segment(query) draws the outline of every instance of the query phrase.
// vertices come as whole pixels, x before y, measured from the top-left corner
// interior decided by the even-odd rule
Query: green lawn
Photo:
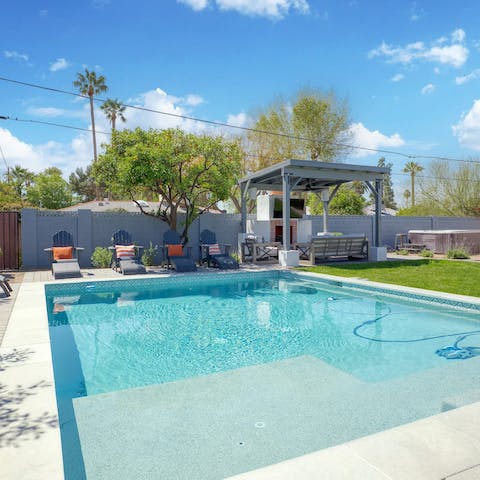
[[[299,268],[307,271],[347,277],[354,277],[379,282],[465,295],[480,297],[480,264],[471,262],[423,259],[419,260],[392,261],[373,263],[348,263],[312,266]]]

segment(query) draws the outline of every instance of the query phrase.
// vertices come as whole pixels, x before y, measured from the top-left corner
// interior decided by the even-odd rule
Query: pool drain
[[[263,422],[257,422],[254,424],[255,428],[261,429],[265,427],[265,423]]]

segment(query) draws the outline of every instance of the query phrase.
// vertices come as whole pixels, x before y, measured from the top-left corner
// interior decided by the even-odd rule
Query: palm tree
[[[406,189],[403,194],[404,197],[406,201],[406,205],[408,208],[408,201],[411,196],[411,192],[407,189]]]
[[[123,113],[126,107],[121,104],[119,100],[115,99],[107,99],[101,106],[101,108],[110,122],[112,127],[112,131],[115,131],[116,121],[118,117],[122,122],[126,122],[126,118],[124,117]]]
[[[96,136],[95,130],[94,107],[93,98],[94,100],[94,95],[97,95],[108,90],[108,88],[105,83],[106,78],[102,75],[97,76],[96,72],[85,69],[85,73],[77,73],[77,79],[72,83],[82,95],[89,97],[90,103],[90,108],[92,127],[93,146],[94,154],[94,160],[96,163],[97,159]]]
[[[12,185],[20,199],[25,199],[26,190],[35,180],[35,174],[27,169],[22,167],[16,164],[12,169],[9,170],[9,174],[8,183]]]
[[[417,163],[413,161],[409,161],[411,162],[406,163],[405,168],[404,166],[403,172],[408,173],[410,173],[411,177],[411,206],[413,207],[415,204],[415,177],[417,173],[419,173],[424,170],[424,167]]]

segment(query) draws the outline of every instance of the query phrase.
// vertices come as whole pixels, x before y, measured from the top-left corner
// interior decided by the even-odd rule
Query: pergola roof
[[[383,180],[383,176],[391,170],[387,167],[377,167],[340,163],[328,163],[316,161],[296,160],[290,159],[253,173],[243,178],[238,183],[245,184],[247,188],[256,188],[260,190],[282,190],[282,174],[290,174],[293,178],[291,182],[291,189],[294,191],[319,191],[327,187],[358,180],[359,181],[367,181]]]

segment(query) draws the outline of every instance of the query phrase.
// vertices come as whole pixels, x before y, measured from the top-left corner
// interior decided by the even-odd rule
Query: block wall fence
[[[118,230],[123,229],[131,233],[134,242],[139,245],[148,246],[150,242],[161,247],[163,241],[163,235],[169,228],[166,223],[158,219],[139,213],[107,212],[95,212],[85,209],[81,209],[75,212],[69,212],[29,209],[23,209],[21,214],[22,264],[25,269],[41,269],[50,267],[50,256],[43,250],[51,246],[53,234],[61,230],[66,230],[73,235],[76,246],[85,248],[79,257],[80,267],[91,267],[91,255],[97,246],[110,247],[112,234]],[[428,230],[435,229],[480,229],[480,218],[432,217],[396,217],[384,216],[382,220],[382,244],[393,247],[396,233],[402,233],[412,229]],[[236,250],[241,221],[240,214],[213,214],[207,213],[199,216],[190,227],[188,245],[192,246],[193,257],[197,260],[199,256],[199,238],[201,230],[208,229],[215,232],[219,243],[227,243],[232,245],[232,251]],[[329,216],[329,231],[336,231],[344,233],[365,233],[371,242],[373,236],[374,216]],[[312,232],[322,231],[323,225],[322,217],[309,216],[304,218],[312,221]],[[161,262],[160,253],[156,262]],[[256,216],[250,216],[253,222]],[[180,215],[179,220],[181,225],[182,219]]]

